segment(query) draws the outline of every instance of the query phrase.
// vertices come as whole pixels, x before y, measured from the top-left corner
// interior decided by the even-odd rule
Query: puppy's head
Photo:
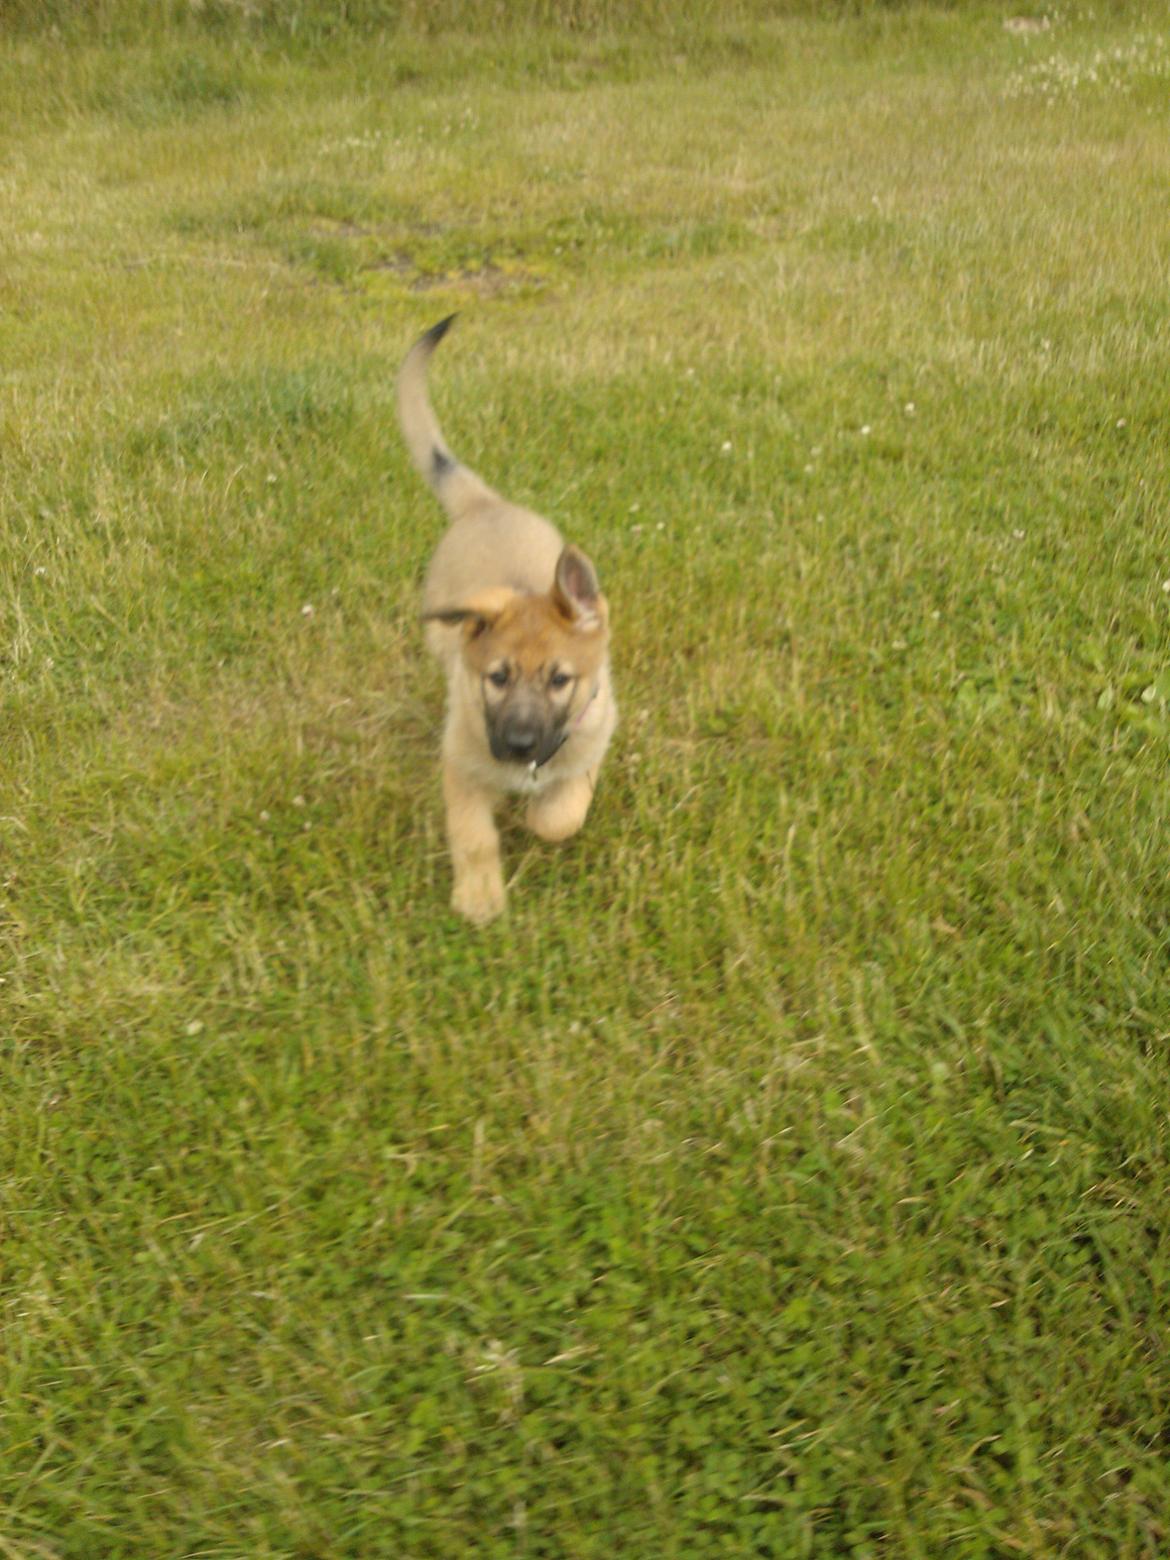
[[[503,588],[490,589],[465,602],[427,613],[427,619],[462,627],[461,659],[473,698],[482,708],[490,752],[497,761],[540,767],[558,751],[596,691],[596,678],[605,660],[608,638],[608,609],[591,562],[577,547],[566,546],[558,559],[553,586],[546,595],[534,595]]]

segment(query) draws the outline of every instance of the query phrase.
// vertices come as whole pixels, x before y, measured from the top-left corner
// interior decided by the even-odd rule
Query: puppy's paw
[[[477,926],[485,925],[500,915],[505,907],[505,890],[501,870],[497,867],[476,869],[460,874],[454,886],[451,903],[454,910]]]

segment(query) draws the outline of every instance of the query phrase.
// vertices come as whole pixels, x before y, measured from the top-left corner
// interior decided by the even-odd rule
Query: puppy
[[[447,678],[447,711],[442,745],[444,798],[454,877],[453,909],[478,925],[502,913],[506,897],[494,811],[508,793],[527,797],[526,825],[544,841],[564,841],[582,827],[617,716],[608,663],[608,608],[591,561],[541,516],[505,500],[451,454],[428,401],[426,379],[429,359],[452,323],[452,315],[428,330],[407,354],[398,377],[398,413],[410,456],[452,521],[432,557],[422,593],[427,642]]]

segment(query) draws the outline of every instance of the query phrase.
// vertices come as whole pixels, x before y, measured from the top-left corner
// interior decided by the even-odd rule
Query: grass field
[[[1154,8],[1063,5],[1043,33],[1012,33],[997,6],[655,12],[650,26],[579,4],[579,26],[500,26],[490,6],[377,28],[311,28],[312,9],[221,6],[147,27],[111,1],[73,29],[7,0],[0,68],[0,1545],[2,1560],[235,1557],[1151,1557],[1170,1553],[1168,759],[1170,755],[1170,27]],[[420,644],[417,587],[441,517],[408,466],[393,420],[393,373],[417,332],[456,307],[462,319],[434,364],[434,400],[454,449],[511,497],[540,507],[595,558],[613,611],[621,726],[585,833],[559,852],[508,828],[509,915],[481,934],[452,918],[435,758],[443,689]]]

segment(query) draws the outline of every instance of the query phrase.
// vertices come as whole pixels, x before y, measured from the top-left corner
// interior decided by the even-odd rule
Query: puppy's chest
[[[511,794],[534,796],[539,794],[553,784],[556,777],[548,773],[547,767],[539,767],[533,763],[521,768],[513,765],[495,764],[495,784]]]

